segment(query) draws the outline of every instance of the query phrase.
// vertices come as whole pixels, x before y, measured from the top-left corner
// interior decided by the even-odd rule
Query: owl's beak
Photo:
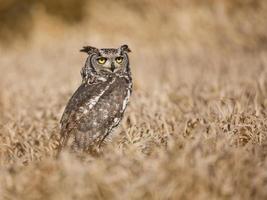
[[[111,70],[113,73],[115,69],[115,65],[113,61],[111,64]]]

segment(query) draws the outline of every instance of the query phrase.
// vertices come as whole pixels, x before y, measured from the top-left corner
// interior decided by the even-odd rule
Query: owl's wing
[[[77,127],[75,127],[75,146],[80,149],[85,149],[90,146],[100,146],[105,139],[111,132],[113,128],[117,126],[121,120],[129,98],[131,91],[131,84],[126,78],[122,77],[115,76],[113,80],[106,86],[103,86],[104,90],[101,90],[100,94],[97,98],[93,97],[93,100],[95,103],[93,107],[88,109],[83,109],[84,112],[80,115],[79,122],[77,123]]]
[[[107,85],[109,84],[110,80],[105,81],[107,82],[96,83],[90,84],[82,83],[79,88],[78,88],[70,99],[63,113],[62,117],[60,121],[61,126],[61,130],[60,135],[61,135],[60,144],[62,147],[66,143],[69,137],[69,134],[73,128],[77,125],[77,119],[81,116],[83,115],[83,109],[82,109],[86,104],[95,103],[87,100],[93,99],[101,94]]]
[[[63,114],[61,121],[62,128],[61,129],[61,138],[59,152],[62,147],[66,145],[71,132],[75,130],[75,137],[82,139],[77,139],[84,143],[78,144],[79,147],[83,148],[89,145],[90,141],[96,140],[101,143],[104,139],[110,132],[120,121],[128,101],[129,96],[131,89],[130,84],[125,78],[113,77],[104,82],[100,82],[99,84],[82,84],[70,99],[68,104]]]
[[[81,108],[85,105],[83,104],[88,103],[88,99],[92,99],[95,97],[99,96],[100,94],[110,82],[108,79],[106,82],[104,82],[93,84],[84,84],[86,83],[81,84],[79,88],[78,88],[70,99],[63,113],[62,117],[60,121],[62,130],[66,129],[70,122],[73,122],[73,117],[78,115],[81,114]]]

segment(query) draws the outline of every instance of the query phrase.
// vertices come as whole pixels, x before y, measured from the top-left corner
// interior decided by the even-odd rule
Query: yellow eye
[[[115,59],[118,64],[119,64],[123,61],[123,57],[116,57],[116,59]]]
[[[104,64],[105,63],[107,59],[103,57],[101,57],[97,59],[98,63],[100,64]]]

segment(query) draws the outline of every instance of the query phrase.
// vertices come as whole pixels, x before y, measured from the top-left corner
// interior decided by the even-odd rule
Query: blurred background
[[[266,28],[264,19],[266,19],[266,3],[262,0],[224,0],[220,1],[208,0],[171,0],[163,1],[141,0],[125,1],[121,0],[114,2],[106,0],[100,2],[95,0],[73,0],[59,1],[45,0],[41,1],[29,0],[22,1],[16,0],[1,0],[0,9],[1,12],[0,16],[1,28],[0,34],[3,45],[10,46],[17,40],[28,40],[27,43],[39,32],[38,36],[42,35],[56,39],[75,38],[82,43],[91,42],[100,40],[104,44],[120,42],[125,40],[137,45],[141,44],[145,46],[153,44],[157,47],[170,45],[174,47],[179,46],[195,47],[199,45],[211,48],[215,46],[222,48],[233,49],[239,47],[246,50],[252,50],[256,48],[266,48]]]
[[[0,175],[0,199],[172,199],[215,199],[266,199],[267,134],[267,0],[101,0],[0,0]],[[83,66],[87,55],[78,51],[85,45],[95,46],[99,48],[118,47],[123,44],[128,44],[132,51],[130,57],[134,88],[130,103],[120,127],[116,130],[115,139],[99,158],[91,158],[88,154],[88,165],[66,156],[58,160],[54,159],[59,133],[59,121],[66,103],[81,82],[80,70]]]
[[[62,60],[78,58],[77,51],[84,45],[94,45],[98,47],[116,47],[127,42],[133,51],[134,60],[144,61],[133,67],[139,73],[149,75],[145,65],[153,66],[153,70],[156,69],[169,77],[173,65],[178,68],[175,64],[180,57],[184,58],[190,54],[203,59],[203,54],[213,56],[209,54],[218,52],[222,55],[229,53],[246,52],[254,53],[267,50],[267,28],[265,20],[267,16],[267,3],[263,0],[224,0],[220,1],[210,0],[174,0],[160,1],[144,0],[140,1],[136,0],[119,0],[115,2],[105,0],[100,2],[95,0],[59,0],[55,1],[49,0],[38,1],[32,0],[21,1],[17,0],[0,0],[0,35],[1,53],[14,50],[23,52],[29,55],[31,50],[38,51],[58,57]],[[168,70],[155,67],[158,65],[170,66]],[[72,53],[70,56],[64,56],[64,52]],[[64,66],[67,70],[70,66]]]
[[[167,95],[170,101],[177,103],[178,95],[188,90],[187,96],[196,91],[205,93],[210,98],[207,91],[212,92],[213,98],[236,97],[240,92],[233,87],[246,83],[249,91],[253,92],[251,82],[264,74],[265,70],[267,43],[267,28],[266,24],[267,12],[267,2],[263,0],[168,0],[164,1],[154,0],[119,0],[115,2],[106,0],[101,1],[93,0],[60,0],[56,1],[48,0],[39,1],[31,0],[0,0],[0,71],[3,76],[0,81],[1,87],[0,103],[9,113],[27,111],[27,105],[41,107],[52,102],[51,98],[64,99],[70,95],[80,82],[79,72],[84,63],[86,55],[78,52],[80,48],[85,45],[100,47],[118,47],[123,44],[128,44],[132,50],[131,59],[135,90],[141,94],[154,93],[157,97]],[[66,100],[59,103],[62,108]],[[16,107],[20,109],[10,109]]]
[[[131,57],[131,63],[134,81],[135,94],[143,96],[148,94],[151,99],[156,98],[173,104],[189,111],[199,103],[205,107],[210,99],[231,98],[236,98],[246,93],[254,95],[258,83],[252,81],[260,79],[264,85],[266,70],[267,30],[266,22],[267,14],[267,2],[263,0],[168,0],[164,1],[156,0],[120,0],[116,1],[78,0],[60,0],[56,1],[48,0],[39,1],[31,0],[0,0],[0,72],[2,76],[0,80],[0,105],[2,118],[12,118],[20,116],[31,116],[30,111],[37,113],[46,110],[55,109],[56,124],[68,98],[79,84],[81,80],[79,72],[85,61],[87,55],[79,52],[80,48],[85,45],[95,46],[100,48],[109,47],[118,47],[123,44],[128,44],[132,50]]]

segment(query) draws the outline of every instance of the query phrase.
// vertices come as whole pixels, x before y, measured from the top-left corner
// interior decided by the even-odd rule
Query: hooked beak
[[[111,70],[113,73],[115,69],[115,65],[113,61],[111,64]]]

